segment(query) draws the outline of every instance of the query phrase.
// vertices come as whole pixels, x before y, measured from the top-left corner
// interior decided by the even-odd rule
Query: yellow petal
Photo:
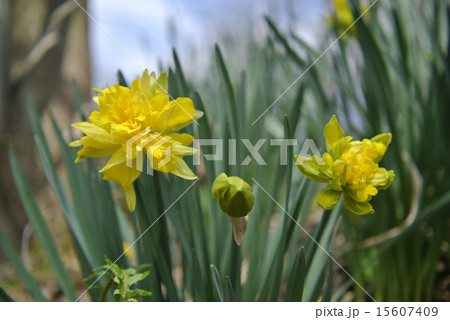
[[[368,183],[379,189],[387,189],[391,184],[394,179],[395,175],[393,170],[389,170],[389,171],[384,168],[378,168],[373,176],[365,181]]]
[[[365,202],[370,200],[372,196],[376,195],[378,192],[378,190],[373,186],[369,184],[364,187],[355,191],[355,197],[358,202]]]
[[[124,191],[127,191],[131,186],[133,182],[137,179],[141,172],[133,168],[127,167],[125,161],[117,165],[112,166],[102,172],[104,180],[109,180],[114,181],[120,184]]]
[[[72,126],[80,130],[85,134],[91,138],[103,143],[108,144],[115,144],[110,135],[106,130],[97,126],[92,123],[86,122],[80,122],[72,124]]]
[[[147,69],[145,69],[142,75],[141,80],[141,84],[142,90],[147,99],[151,99],[152,97],[162,93],[167,95],[168,89],[168,83],[166,74],[164,72],[160,74],[159,78],[157,80],[154,72],[149,74]]]
[[[335,144],[331,153],[333,158],[336,159],[340,158],[342,154],[346,153],[350,149],[351,141],[354,138],[350,136],[347,136],[341,139]]]
[[[117,149],[117,147],[116,147],[109,149],[102,149],[94,148],[87,146],[84,147],[78,151],[77,156],[80,160],[77,159],[76,163],[83,159],[84,158],[90,157],[95,158],[108,156],[114,153]]]
[[[345,136],[344,132],[337,119],[335,115],[333,115],[330,120],[325,127],[324,132],[324,136],[325,136],[327,151],[331,153],[336,143]]]
[[[126,157],[125,152],[122,148],[119,148],[111,157],[107,163],[100,171],[100,173],[102,173],[112,167],[120,164],[126,161]]]
[[[174,155],[178,156],[182,156],[191,155],[195,154],[197,151],[196,149],[178,144],[177,143],[173,143],[171,147],[172,147],[171,151]]]
[[[299,155],[295,155],[294,158],[296,164],[301,173],[310,179],[317,182],[329,182],[333,177],[333,173],[331,169],[327,165],[325,161],[321,158],[317,156],[305,157]]]
[[[195,120],[194,113],[194,108],[192,100],[188,98],[178,98],[174,101],[170,101],[164,109],[161,119],[166,119],[166,132],[171,133],[179,130],[183,128]]]
[[[181,134],[177,133],[173,133],[168,135],[171,139],[175,140],[185,146],[192,144],[194,137],[190,135],[185,133]]]
[[[136,196],[135,191],[133,186],[131,185],[129,189],[126,192],[126,200],[128,208],[130,211],[134,211],[135,210],[136,202]]]
[[[92,137],[88,136],[84,136],[79,140],[74,141],[69,144],[70,147],[75,147],[80,146],[89,147],[97,149],[117,149],[119,146],[119,144],[113,143],[109,143],[102,141],[93,139]]]
[[[342,192],[336,191],[330,188],[331,187],[327,187],[324,189],[318,194],[317,199],[318,204],[323,208],[327,210],[330,210],[336,205],[340,198]]]
[[[176,165],[174,170],[171,173],[184,179],[189,180],[193,180],[197,179],[197,177],[187,165],[183,159],[179,157],[175,157],[176,161]]]
[[[371,204],[367,201],[368,202],[359,202],[350,197],[346,191],[344,191],[344,196],[345,194],[344,201],[345,207],[351,212],[356,214],[363,215],[373,213],[374,211]]]
[[[374,161],[378,163],[383,157],[391,141],[392,137],[393,136],[389,133],[385,133],[374,136],[370,141],[376,145],[378,154]]]

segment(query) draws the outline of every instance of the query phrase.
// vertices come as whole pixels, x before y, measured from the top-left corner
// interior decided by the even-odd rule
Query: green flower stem
[[[237,297],[240,291],[241,265],[240,252],[240,248],[236,243],[233,237],[231,239],[232,242],[231,247],[231,256],[230,275],[231,283],[234,291],[235,297]]]
[[[106,296],[107,293],[112,286],[114,282],[113,278],[110,278],[103,289],[102,288],[101,294],[99,298],[99,302],[105,302]]]

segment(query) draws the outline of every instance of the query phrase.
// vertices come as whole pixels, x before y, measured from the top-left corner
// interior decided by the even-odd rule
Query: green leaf
[[[322,295],[322,297],[321,301],[324,302],[331,302],[332,293],[333,289],[333,284],[334,280],[333,275],[334,274],[333,269],[333,261],[330,257],[329,261],[328,270],[328,274],[326,286]],[[331,256],[331,251],[330,254]]]
[[[238,113],[234,91],[232,86],[226,65],[223,58],[222,54],[218,45],[216,43],[215,48],[215,52],[216,60],[223,83],[224,83],[229,102],[230,106],[231,107],[227,108],[228,112],[227,113],[229,118],[228,120],[230,124],[230,131],[232,135],[232,138],[237,138],[241,137],[239,130],[239,124]]]
[[[6,237],[0,228],[0,244],[3,250],[18,276],[33,298],[37,301],[43,302],[48,301],[42,292],[40,287],[28,270],[26,268],[19,256],[16,252],[13,246]]]
[[[306,273],[306,263],[305,258],[304,249],[305,248],[301,247],[298,252],[295,259],[290,275],[288,279],[286,293],[284,299],[285,302],[300,302],[302,297],[303,289]]]
[[[175,67],[175,71],[176,79],[178,83],[178,88],[182,88],[181,89],[178,93],[179,95],[184,96],[189,96],[189,87],[187,84],[181,64],[179,60],[178,55],[175,48],[173,48],[172,53],[173,51],[173,56]]]
[[[235,300],[234,292],[233,287],[231,282],[230,277],[226,276],[226,280],[225,295],[225,301],[230,302],[234,302]]]
[[[122,72],[120,71],[122,70],[118,70],[117,72],[117,76],[118,80],[120,86],[128,87],[128,85]]]
[[[207,291],[205,287],[203,282],[202,271],[198,260],[197,255],[195,250],[192,250],[192,268],[193,272],[192,287],[192,292],[193,300],[196,301],[206,301],[205,292]]]
[[[218,272],[217,268],[213,265],[210,266],[212,278],[214,286],[219,297],[220,302],[224,302],[225,301],[222,287],[222,283],[219,272]]]
[[[69,276],[58,253],[58,250],[54,242],[47,225],[36,203],[30,187],[27,182],[19,164],[19,161],[12,147],[9,149],[9,156],[11,168],[14,180],[27,216],[32,226],[53,269],[61,287],[69,300],[74,301],[78,298]]]

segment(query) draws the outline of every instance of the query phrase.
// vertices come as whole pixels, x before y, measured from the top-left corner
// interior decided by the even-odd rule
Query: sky
[[[89,20],[89,35],[91,58],[92,87],[103,88],[107,82],[110,86],[116,82],[116,73],[119,68],[127,79],[133,79],[140,75],[145,68],[158,71],[161,66],[172,65],[172,46],[177,49],[183,66],[187,74],[197,72],[207,65],[215,43],[223,41],[224,33],[231,34],[239,40],[240,35],[251,30],[254,37],[263,39],[268,32],[264,17],[268,13],[281,28],[287,30],[291,29],[312,45],[318,44],[323,29],[324,17],[329,10],[329,0],[223,0],[219,1],[195,0],[174,0],[170,1],[158,0],[89,0],[87,9],[93,18]]]

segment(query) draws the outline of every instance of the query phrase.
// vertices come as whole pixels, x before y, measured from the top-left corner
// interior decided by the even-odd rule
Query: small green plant
[[[105,255],[104,258],[106,264],[95,269],[95,273],[85,279],[86,284],[89,284],[91,280],[95,281],[89,285],[93,285],[104,275],[110,276],[106,284],[106,285],[101,288],[101,293],[99,301],[106,301],[108,293],[112,287],[114,288],[113,295],[114,302],[137,302],[139,298],[152,295],[152,293],[146,290],[137,288],[132,289],[131,287],[136,285],[150,274],[150,271],[146,271],[140,274],[140,271],[149,267],[149,265],[140,265],[136,267],[130,267],[126,269],[121,268]]]

